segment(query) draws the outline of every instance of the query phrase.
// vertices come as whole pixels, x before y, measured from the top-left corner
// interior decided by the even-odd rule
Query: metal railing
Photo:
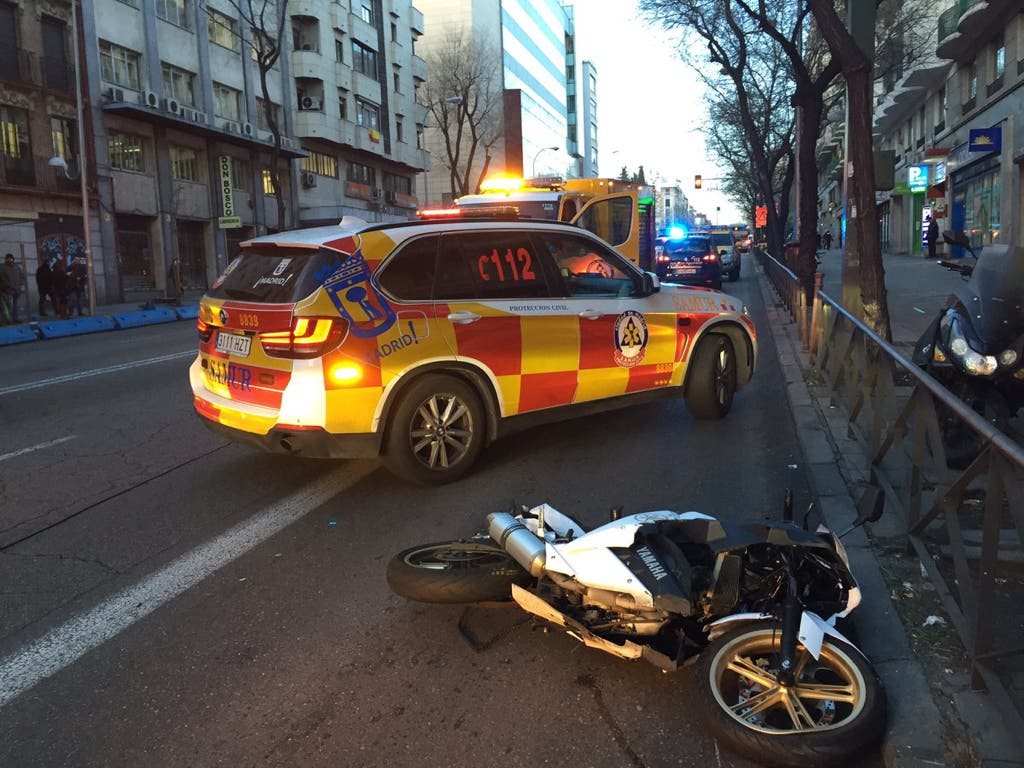
[[[997,601],[1006,601],[1009,566],[1000,559],[1001,550],[1024,545],[1024,449],[956,397],[929,374],[900,355],[898,351],[822,291],[818,282],[810,320],[801,336],[810,361],[834,405],[846,419],[848,437],[860,445],[873,482],[885,489],[888,507],[900,515],[906,541],[930,578],[968,655],[973,685],[986,688],[1002,713],[1008,729],[1024,745],[1024,714],[1012,695],[1006,663],[1024,663],[1024,640],[997,607]],[[938,412],[946,419],[958,419],[966,430],[980,437],[983,448],[962,472],[948,467]],[[767,276],[799,328],[808,323],[805,308],[793,298],[801,289],[795,275],[767,254],[757,252]],[[980,530],[978,541],[965,541],[965,524]],[[1008,609],[1020,614],[1022,604],[1011,595]]]

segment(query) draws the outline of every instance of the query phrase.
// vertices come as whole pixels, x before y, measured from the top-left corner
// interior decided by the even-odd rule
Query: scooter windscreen
[[[969,313],[971,326],[983,348],[976,350],[984,354],[997,354],[1015,341],[1024,331],[1024,247],[1011,248],[1007,245],[987,245],[983,250],[969,280],[953,292]]]

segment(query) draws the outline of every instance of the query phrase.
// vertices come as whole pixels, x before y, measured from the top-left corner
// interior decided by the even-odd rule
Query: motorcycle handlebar
[[[960,264],[939,259],[938,264],[950,270],[958,272],[962,275],[969,276],[973,271],[973,265]]]

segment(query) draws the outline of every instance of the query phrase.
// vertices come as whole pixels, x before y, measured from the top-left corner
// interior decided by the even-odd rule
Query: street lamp
[[[94,267],[91,244],[89,201],[85,165],[86,156],[81,77],[76,2],[72,0],[71,9],[71,33],[73,41],[73,58],[75,77],[77,131],[78,147],[78,168],[76,176],[69,173],[66,160],[60,156],[51,157],[47,165],[63,172],[64,176],[70,180],[79,179],[82,211],[85,255],[86,259],[89,315],[94,317],[96,309],[96,300]]]
[[[532,168],[532,175],[536,177],[536,164],[537,160],[542,153],[546,151],[556,151],[560,148],[557,146],[552,146],[550,147],[544,147],[539,150],[535,155],[533,159]]]

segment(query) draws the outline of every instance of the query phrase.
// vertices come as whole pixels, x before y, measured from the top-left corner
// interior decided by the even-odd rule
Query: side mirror
[[[642,294],[645,296],[650,295],[660,290],[660,283],[659,279],[655,273],[645,271],[643,274],[642,283]]]

